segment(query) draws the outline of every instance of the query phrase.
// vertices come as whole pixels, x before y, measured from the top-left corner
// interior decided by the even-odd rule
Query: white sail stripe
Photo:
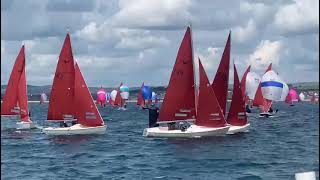
[[[175,116],[180,117],[186,117],[187,115],[188,114],[179,113],[175,113]]]

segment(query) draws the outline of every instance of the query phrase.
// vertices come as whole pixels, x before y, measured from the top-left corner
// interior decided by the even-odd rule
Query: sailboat
[[[238,74],[237,71],[235,64],[234,67],[234,78],[233,91],[231,103],[227,119],[227,123],[228,123],[230,127],[227,134],[234,134],[240,132],[246,132],[250,125],[248,122],[245,107],[245,99],[243,98],[243,94],[239,80]]]
[[[272,106],[272,100],[266,99],[264,97],[262,93],[261,82],[260,80],[256,91],[255,94],[254,98],[252,102],[252,105],[260,108],[261,112],[259,115],[259,117],[272,117],[273,115],[273,113],[271,112],[267,112],[269,111],[271,106]],[[265,73],[271,70],[272,68],[272,64],[270,64],[267,69]]]
[[[144,86],[144,82],[143,82],[138,94],[137,101],[137,106],[140,106],[138,107],[144,108],[145,106],[145,100],[143,98],[142,94],[142,90]]]
[[[43,104],[46,100],[47,102],[47,96],[44,92],[40,94],[40,104]]]
[[[305,96],[303,92],[300,92],[299,97],[299,102],[305,101]]]
[[[231,43],[231,32],[229,32],[228,38],[226,43],[222,57],[216,74],[213,81],[212,85],[213,90],[215,93],[224,115],[226,115],[227,98],[228,92],[229,72],[230,57]]]
[[[188,26],[178,52],[177,56],[163,102],[161,107],[157,123],[161,125],[168,124],[168,126],[151,127],[144,129],[143,136],[152,137],[171,137],[175,138],[180,137],[186,138],[221,135],[225,135],[229,127],[225,126],[226,122],[220,121],[220,117],[224,117],[220,107],[215,98],[214,93],[209,83],[205,84],[201,83],[204,89],[200,89],[199,102],[199,106],[198,111],[201,111],[199,118],[196,115],[195,90],[196,86],[195,84],[194,67],[192,45],[191,28]],[[196,121],[195,124],[188,127],[183,126],[177,127],[176,122],[182,123],[188,121]],[[207,100],[206,92],[211,91],[212,102]],[[212,120],[208,120],[208,115],[214,118],[219,117],[218,121]],[[211,110],[216,110],[218,106],[221,110],[212,114]],[[210,103],[214,103],[214,107],[209,107]],[[203,80],[204,79],[203,75],[204,71],[200,74]]]
[[[264,99],[264,103],[262,107],[262,113],[260,113],[260,117],[268,117],[273,116],[274,112],[271,107],[272,105],[272,101],[277,101],[281,100],[285,85],[286,85],[280,77],[276,72],[272,70],[272,64],[270,64],[267,70],[263,76],[262,77],[260,87]]]
[[[68,127],[48,127],[41,130],[48,135],[64,135],[87,134],[103,134],[106,130],[106,126],[96,106],[79,68],[78,64],[74,61],[72,51],[70,38],[69,34],[67,34],[60,54],[54,79],[50,99],[47,119],[51,122],[56,122],[65,123],[68,121],[72,121],[72,126]]]
[[[116,97],[115,95],[114,105],[119,107],[118,110],[127,110],[123,107],[124,105],[124,101],[121,96],[121,93],[120,88],[123,84],[122,81],[121,83],[116,92],[117,92]]]
[[[294,106],[294,104],[292,103],[297,102],[298,102],[298,95],[296,91],[294,91],[296,90],[291,88],[289,91],[287,96],[286,97],[285,102],[289,104],[290,106]]]
[[[17,57],[12,71],[9,80],[3,99],[3,102],[1,106],[1,122],[5,121],[5,119],[15,119],[21,121],[16,123],[18,129],[26,129],[35,128],[34,124],[31,120],[29,116],[28,102],[27,89],[26,79],[25,56],[25,48],[23,44]]]
[[[99,90],[97,92],[97,98],[96,103],[99,104],[101,105],[99,106],[104,106],[105,108],[106,102],[106,90],[101,86]]]

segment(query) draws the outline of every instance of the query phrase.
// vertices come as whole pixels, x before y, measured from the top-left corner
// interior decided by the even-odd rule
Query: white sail
[[[124,85],[120,86],[120,94],[122,99],[128,100],[129,96],[129,87]]]
[[[281,96],[279,100],[280,101],[284,101],[286,98],[289,92],[289,88],[287,84],[283,82],[281,83],[283,83],[283,87]]]
[[[300,101],[304,101],[305,100],[305,96],[303,92],[302,91],[299,95],[299,97]]]
[[[117,94],[117,90],[113,90],[112,92],[111,90],[110,96],[112,100],[112,101],[116,101],[115,100]]]
[[[253,72],[248,72],[246,79],[246,89],[245,87],[246,94],[249,98],[249,99],[253,100],[255,96],[256,92],[261,80],[260,76],[257,73]]]
[[[272,71],[274,70],[269,70],[271,71],[267,71],[262,77],[261,82],[261,87],[262,93],[264,98],[269,100],[276,101],[280,100],[281,98],[282,93],[283,89],[283,82],[276,72]]]
[[[45,93],[41,93],[41,101],[47,101],[47,95]]]

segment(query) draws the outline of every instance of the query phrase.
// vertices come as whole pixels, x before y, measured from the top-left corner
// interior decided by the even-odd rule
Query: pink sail
[[[163,102],[160,110],[158,122],[164,122],[177,121],[195,119],[196,112],[195,109],[195,89],[194,72],[194,68],[192,47],[191,30],[189,26],[186,31],[178,52],[175,64],[173,69]]]
[[[49,107],[47,117],[48,120],[63,121],[67,117],[74,115],[74,107],[73,109],[74,96],[75,72],[73,55],[71,46],[71,42],[69,34],[67,34],[60,54],[55,74],[49,102]]]
[[[225,115],[226,111],[227,98],[228,92],[229,70],[230,59],[231,39],[231,33],[230,31],[228,38],[219,66],[216,74],[213,81],[212,86],[213,89],[216,94],[217,98],[222,110],[223,110],[223,114]]]
[[[82,125],[91,127],[102,126],[104,125],[104,122],[96,106],[89,90],[86,84],[79,67],[77,63],[75,65],[75,86],[74,84],[75,90],[75,97],[73,102],[73,106],[76,107],[74,111],[77,122]]]
[[[97,92],[97,98],[96,103],[102,105],[100,106],[104,106],[106,103],[106,91],[105,89],[101,87]]]
[[[141,107],[144,107],[145,105],[145,100],[143,98],[142,93],[142,89],[144,86],[144,82],[143,82],[138,95],[137,101],[137,105]]]
[[[239,79],[235,65],[234,66],[234,79],[233,90],[232,99],[228,115],[227,120],[228,123],[235,126],[242,126],[246,124],[247,124],[247,118],[245,108],[245,100],[243,97],[242,90],[240,84]]]
[[[25,64],[25,48],[26,47],[22,46],[18,55],[15,61],[8,83],[3,99],[3,103],[1,105],[1,115],[19,115],[20,113],[18,106],[17,108],[18,101],[18,97],[19,81],[21,76],[24,72]]]
[[[293,102],[298,101],[299,97],[298,99],[298,94],[297,93],[294,89],[290,89],[287,96],[286,97],[285,102],[289,104],[293,104]]]
[[[199,69],[200,79],[199,96],[197,110],[197,115],[196,119],[195,124],[199,126],[212,127],[222,127],[226,126],[226,122],[224,117],[223,112],[219,104],[214,91],[209,82],[208,78],[200,60],[199,58]]]

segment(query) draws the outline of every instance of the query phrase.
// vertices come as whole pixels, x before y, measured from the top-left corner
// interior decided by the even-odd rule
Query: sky
[[[125,85],[139,87],[144,81],[146,85],[159,86],[167,86],[180,44],[188,24],[192,25],[193,48],[195,60],[199,57],[204,66],[210,81],[214,78],[229,33],[231,30],[231,62],[236,64],[240,78],[250,63],[252,71],[263,74],[269,63],[273,63],[273,67],[285,82],[289,83],[300,82],[319,82],[319,0],[282,0],[272,1],[250,0],[128,0],[14,0],[1,0],[1,84],[7,84],[13,64],[22,44],[26,45],[27,82],[32,85],[48,85],[52,83],[59,54],[66,34],[70,32],[74,57],[78,63],[88,85],[93,86],[117,87],[122,81]],[[230,68],[230,84],[233,84],[233,72],[231,63]]]

